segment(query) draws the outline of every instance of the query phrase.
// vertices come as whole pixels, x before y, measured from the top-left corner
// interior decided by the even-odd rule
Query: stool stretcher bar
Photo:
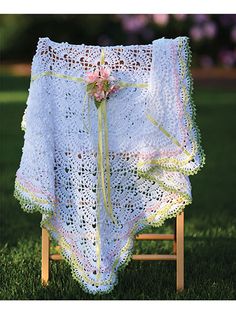
[[[144,260],[142,261],[151,260],[176,260],[176,255],[169,255],[171,254],[166,255],[150,254],[141,254],[139,255],[132,255],[132,259],[135,260]],[[51,254],[50,256],[50,260],[54,260],[56,261],[63,260],[62,256],[59,254]]]
[[[177,215],[175,221],[174,234],[140,234],[136,235],[135,240],[173,240],[173,254],[146,254],[132,255],[132,260],[149,261],[176,261],[176,291],[178,292],[183,291],[184,287],[184,211]],[[49,279],[49,261],[59,261],[63,259],[60,254],[50,254],[50,242],[49,235],[46,229],[42,228],[42,258],[41,281],[43,286],[47,286]],[[60,246],[56,246],[55,248],[58,252],[60,250]]]

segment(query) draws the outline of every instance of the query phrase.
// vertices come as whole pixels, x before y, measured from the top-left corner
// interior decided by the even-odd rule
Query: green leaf
[[[95,104],[97,108],[97,110],[100,106],[101,105],[101,101],[96,101],[98,100],[94,99]]]
[[[90,83],[86,86],[86,90],[88,93],[93,92],[91,91],[95,88],[96,82],[92,82],[94,83]]]
[[[107,92],[109,90],[110,86],[109,82],[107,81],[105,81],[103,85],[104,91]]]

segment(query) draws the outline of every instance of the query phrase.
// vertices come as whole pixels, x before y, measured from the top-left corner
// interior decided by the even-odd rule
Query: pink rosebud
[[[99,101],[105,98],[105,94],[104,91],[97,91],[94,95],[95,98]]]
[[[88,84],[95,83],[92,87],[93,88],[88,88],[88,93],[92,96],[99,102],[108,97],[108,95],[115,92],[120,88],[119,85],[109,83],[115,81],[114,77],[109,74],[111,74],[111,70],[112,69],[101,66],[100,67],[92,72],[87,73],[86,76],[85,80]]]
[[[98,80],[96,85],[97,89],[97,90],[101,92],[103,89],[103,81],[102,80]]]
[[[96,72],[95,70],[95,72],[91,72],[87,73],[87,77],[85,79],[87,83],[93,83],[97,80],[98,76]]]
[[[109,68],[105,68],[101,67],[100,70],[100,76],[103,80],[107,80],[109,77],[111,72]]]

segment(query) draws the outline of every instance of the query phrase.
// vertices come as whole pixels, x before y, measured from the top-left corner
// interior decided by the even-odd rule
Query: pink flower
[[[110,68],[101,66],[100,67],[92,72],[89,72],[86,74],[85,81],[87,83],[87,87],[86,89],[89,95],[94,97],[97,102],[101,102],[102,100],[107,98],[110,94],[116,92],[120,87],[120,86],[114,83],[115,79],[112,75],[111,77],[111,72]]]
[[[97,70],[93,71],[95,72],[91,72],[87,73],[87,77],[85,79],[87,83],[91,83],[95,82],[98,78],[98,74],[99,75]]]
[[[108,80],[111,72],[109,68],[105,68],[101,67],[100,70],[100,75],[101,79],[106,80]]]
[[[94,98],[95,96],[96,100],[100,101],[105,98],[105,92],[103,90],[99,90],[101,91],[98,91],[94,93]]]

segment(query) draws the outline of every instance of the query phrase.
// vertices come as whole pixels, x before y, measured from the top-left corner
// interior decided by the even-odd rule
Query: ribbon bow
[[[136,87],[147,87],[147,84],[137,84],[122,82],[123,81],[116,82],[115,78],[111,74],[111,70],[107,67],[103,67],[105,60],[105,55],[104,50],[102,47],[100,63],[100,66],[92,72],[87,73],[87,77],[85,78],[85,82],[87,83],[85,96],[83,106],[83,113],[84,111],[84,106],[88,97],[88,111],[90,114],[90,103],[89,98],[92,97],[96,106],[98,115],[98,158],[97,162],[98,172],[102,175],[98,175],[97,190],[97,203],[100,204],[100,185],[101,185],[103,197],[104,205],[108,214],[111,218],[114,223],[118,224],[117,220],[113,213],[111,198],[110,175],[109,153],[108,144],[108,136],[107,117],[106,108],[107,104],[107,100],[110,94],[114,93],[120,89],[127,86]],[[106,169],[107,187],[107,192],[106,190],[105,181],[105,177],[103,159],[103,142],[104,145]],[[89,131],[86,125],[84,124],[85,128]],[[103,132],[104,134],[104,140],[103,137]],[[91,129],[91,123],[90,126]]]

